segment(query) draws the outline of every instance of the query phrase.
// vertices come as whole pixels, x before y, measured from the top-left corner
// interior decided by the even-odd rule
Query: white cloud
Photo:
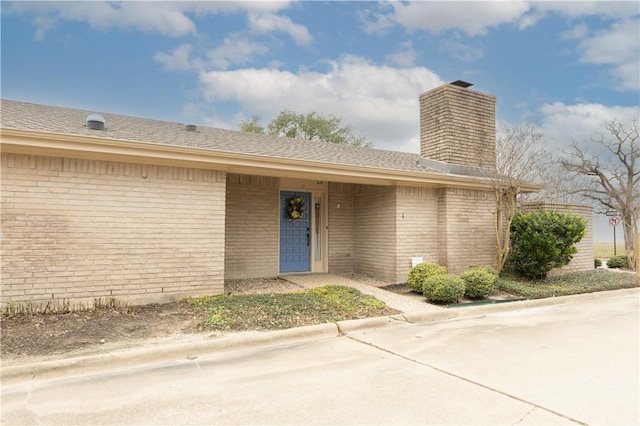
[[[169,53],[159,52],[154,55],[154,59],[162,64],[164,68],[170,71],[183,71],[194,70],[198,71],[216,69],[226,69],[233,65],[245,63],[252,61],[256,55],[262,55],[268,53],[268,48],[261,44],[253,41],[243,34],[235,33],[230,35],[218,46],[209,50],[200,56],[194,53],[194,47],[190,44],[183,44],[178,47]]]
[[[439,44],[439,50],[450,54],[454,58],[467,62],[471,62],[481,58],[484,54],[484,50],[478,44],[474,45],[470,42],[466,42],[462,41],[462,37],[457,33],[455,33],[450,37],[445,37]]]
[[[393,14],[393,10],[392,3],[388,1],[382,1],[377,4],[377,11],[366,9],[360,10],[358,13],[358,17],[363,26],[363,30],[368,34],[385,34],[394,27],[396,23]]]
[[[196,69],[201,69],[203,66],[203,61],[197,58],[192,58],[192,54],[193,46],[189,44],[183,44],[176,48],[171,53],[159,52],[154,55],[154,59],[162,64],[168,71],[186,71]]]
[[[627,19],[613,24],[607,30],[601,31],[590,37],[586,38],[580,42],[580,49],[582,53],[580,61],[588,63],[612,65],[613,86],[622,90],[640,90],[640,19]]]
[[[313,39],[306,27],[295,23],[288,17],[269,12],[268,13],[251,11],[248,15],[250,28],[255,31],[262,33],[270,33],[276,31],[284,32],[291,36],[294,41],[298,44],[304,46],[311,44]]]
[[[583,23],[581,23],[568,30],[561,33],[561,38],[565,40],[579,40],[587,37],[589,31],[587,25]]]
[[[314,72],[303,70],[296,73],[278,70],[256,69],[245,69],[230,71],[213,71],[200,73],[203,96],[210,102],[230,101],[239,103],[247,118],[255,114],[262,116],[265,123],[271,120],[281,110],[288,109],[301,113],[314,111],[324,116],[336,116],[373,142],[377,148],[419,153],[419,113],[418,98],[420,94],[442,84],[441,78],[425,67],[397,68],[374,65],[362,58],[353,56],[344,56],[330,63],[330,69],[326,72]]]
[[[397,50],[391,54],[387,55],[386,59],[391,63],[403,67],[408,67],[414,65],[417,57],[417,54],[413,47],[411,40],[407,40],[407,41],[400,43]]]
[[[616,19],[637,16],[640,12],[636,1],[542,1],[531,2],[531,7],[540,13],[556,12],[572,18],[588,16],[596,16]]]
[[[35,37],[41,40],[48,31],[52,30],[60,20],[83,22],[95,29],[104,30],[115,28],[135,29],[147,33],[154,33],[174,37],[179,37],[197,33],[196,25],[188,15],[201,16],[211,14],[247,13],[250,27],[254,30],[263,33],[278,31],[288,33],[298,44],[307,45],[313,40],[306,27],[295,23],[288,17],[275,13],[289,7],[291,2],[266,1],[204,2],[179,1],[155,2],[133,1],[115,2],[103,1],[62,2],[46,1],[42,2],[11,2],[2,12],[34,15]]]
[[[36,17],[33,22],[33,23],[36,28],[34,35],[34,39],[38,41],[43,41],[47,32],[55,27],[57,23],[56,19],[49,17]]]
[[[517,24],[519,29],[524,30],[552,14],[565,16],[574,19],[589,17],[612,21],[610,28],[605,31],[589,36],[589,29],[586,23],[577,24],[571,29],[560,34],[560,38],[566,40],[579,40],[580,62],[602,64],[609,67],[613,86],[618,90],[640,90],[640,23],[638,18],[640,11],[636,1],[533,1],[529,2],[519,1],[504,2],[500,1],[455,1],[447,2],[437,1],[405,2],[391,1],[378,4],[378,10],[367,10],[359,15],[365,24],[365,31],[369,33],[385,33],[398,24],[410,31],[420,30],[432,33],[443,33],[454,30],[454,36],[441,41],[441,48],[449,52],[453,57],[466,61],[476,60],[483,55],[483,48],[463,41],[457,31],[471,37],[485,35],[489,29],[504,24]]]
[[[518,27],[521,30],[523,30],[534,25],[539,21],[544,18],[544,14],[540,13],[532,12],[531,11],[526,14],[520,17]]]
[[[539,110],[542,115],[542,121],[541,128],[551,152],[558,155],[568,148],[574,141],[582,146],[588,146],[591,139],[599,133],[603,133],[605,123],[614,119],[627,123],[640,116],[640,107],[607,106],[595,103],[582,103],[571,105],[558,102],[551,104],[545,104]]]
[[[113,27],[126,28],[131,28],[150,33],[157,33],[169,36],[182,36],[196,32],[195,24],[183,12],[179,3],[159,2],[150,3],[140,2],[121,2],[115,3],[101,2],[14,2],[7,11],[11,13],[23,13],[36,15],[33,23],[36,28],[36,36],[41,38],[54,27],[51,23],[63,20],[87,23],[90,27],[101,30],[106,30]]]
[[[221,45],[208,51],[207,54],[209,64],[216,69],[227,69],[229,66],[249,62],[253,59],[255,55],[260,55],[268,53],[267,47],[259,43],[254,42],[244,35],[236,33],[231,35],[225,39]]]
[[[291,1],[269,1],[261,0],[257,1],[253,0],[245,1],[188,1],[178,0],[177,2],[186,10],[192,11],[197,15],[236,13],[240,11],[249,11],[251,10],[269,12],[276,12],[291,7]]]
[[[459,30],[469,35],[484,35],[488,28],[507,23],[518,22],[529,10],[528,3],[520,1],[501,2],[483,1],[450,2],[434,1],[425,2],[392,2],[385,4],[382,10],[373,14],[366,26],[367,32],[384,32],[394,24],[398,24],[410,30],[422,30],[434,33],[438,33],[448,30]]]

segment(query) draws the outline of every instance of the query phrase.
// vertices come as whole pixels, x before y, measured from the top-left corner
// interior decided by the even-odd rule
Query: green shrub
[[[447,273],[446,267],[433,263],[420,263],[412,268],[409,272],[407,280],[407,284],[410,289],[416,292],[422,293],[424,281],[429,277]]]
[[[460,278],[456,276],[448,274],[439,274],[437,275],[433,275],[425,279],[423,286],[423,293],[427,300],[431,302],[442,303],[454,303],[464,296],[465,290],[465,282]]]
[[[483,268],[475,267],[461,274],[460,277],[465,283],[465,296],[473,299],[486,297],[488,295],[493,291],[494,285],[497,279],[497,275],[493,269],[494,268]]]
[[[586,220],[572,215],[548,211],[527,212],[517,212],[511,226],[511,247],[508,259],[510,270],[521,276],[529,279],[540,280],[545,278],[550,270],[564,266],[569,262],[577,251],[574,245],[582,239],[586,231]]]
[[[607,267],[610,268],[614,269],[621,268],[628,268],[628,261],[626,256],[614,256],[607,261]]]
[[[600,259],[596,258],[594,260],[594,267],[597,268],[601,267],[602,265],[602,261]]]

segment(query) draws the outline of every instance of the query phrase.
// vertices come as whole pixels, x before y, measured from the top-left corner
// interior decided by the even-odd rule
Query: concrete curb
[[[404,318],[399,315],[395,315],[393,316],[377,317],[354,320],[350,320],[338,321],[336,324],[341,334],[347,334],[350,332],[358,331],[364,329],[372,329],[384,327],[405,322]]]
[[[443,311],[426,313],[420,312],[406,313],[401,315],[410,323],[439,322],[454,319],[459,319],[479,316],[499,312],[506,312],[545,306],[549,306],[603,299],[613,297],[622,297],[635,294],[640,294],[640,288],[633,288],[629,289],[625,289],[581,294],[540,299],[527,300],[467,307],[460,307],[445,309]]]
[[[225,336],[212,340],[200,340],[192,342],[174,344],[162,347],[156,347],[116,351],[106,354],[92,355],[3,367],[0,376],[2,384],[30,380],[45,380],[63,376],[82,375],[102,370],[106,370],[130,368],[143,363],[157,363],[181,359],[191,359],[218,352],[240,349],[247,349],[260,346],[281,345],[313,339],[338,337],[340,333],[335,323],[321,324],[268,332],[249,332]]]
[[[365,329],[373,329],[408,323],[430,323],[476,317],[498,312],[505,312],[540,307],[582,302],[592,300],[627,296],[640,294],[640,288],[626,289],[541,299],[520,301],[478,306],[452,308],[426,312],[413,312],[390,316],[342,321],[268,332],[250,332],[230,335],[211,340],[200,340],[192,342],[172,344],[167,346],[116,351],[110,353],[3,367],[0,376],[3,384],[31,380],[44,380],[63,376],[80,375],[107,370],[130,368],[145,363],[158,363],[181,359],[191,359],[217,352],[252,348],[262,346],[282,345],[314,339],[331,338]]]

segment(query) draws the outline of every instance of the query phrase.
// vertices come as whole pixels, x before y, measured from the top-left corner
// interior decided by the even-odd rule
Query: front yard
[[[332,285],[308,290],[282,280],[247,280],[229,285],[230,294],[210,297],[192,298],[178,302],[140,306],[128,306],[117,303],[106,304],[100,308],[87,311],[60,310],[44,314],[36,309],[26,309],[20,313],[6,309],[0,320],[1,337],[0,348],[3,362],[21,361],[26,357],[57,357],[61,354],[78,354],[101,353],[123,348],[138,347],[153,339],[160,341],[206,332],[208,338],[217,338],[225,334],[247,330],[275,330],[352,319],[390,315],[399,313],[374,297],[365,295],[352,288]],[[542,282],[529,282],[506,277],[498,278],[494,298],[514,297],[531,299],[636,287],[640,287],[640,276],[631,273],[602,270],[595,270],[547,279]],[[414,292],[411,297],[423,297]]]

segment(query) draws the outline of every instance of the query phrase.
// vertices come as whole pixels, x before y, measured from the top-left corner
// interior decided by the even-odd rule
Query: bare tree
[[[629,265],[633,268],[636,254],[634,247],[640,213],[640,147],[638,121],[634,120],[625,125],[614,119],[604,124],[605,134],[599,134],[591,139],[592,153],[580,147],[574,142],[569,152],[565,152],[567,157],[561,161],[563,166],[573,177],[584,178],[585,184],[576,191],[600,206],[603,210],[614,210],[620,213]],[[605,155],[598,155],[600,151]]]
[[[541,162],[549,157],[541,143],[542,135],[534,124],[526,124],[519,126],[505,126],[500,129],[496,138],[496,169],[492,181],[492,190],[495,196],[496,207],[494,222],[497,249],[496,258],[496,268],[499,273],[503,268],[508,256],[510,243],[510,227],[516,212],[518,194],[538,188],[530,183],[535,181],[541,166]]]
[[[541,201],[565,203],[574,203],[591,204],[592,201],[584,197],[579,189],[585,187],[585,177],[577,176],[573,179],[567,179],[567,172],[557,158],[546,157],[537,164],[536,175],[534,178],[534,182],[544,186],[537,192],[524,193],[518,196],[518,202],[529,201]]]

